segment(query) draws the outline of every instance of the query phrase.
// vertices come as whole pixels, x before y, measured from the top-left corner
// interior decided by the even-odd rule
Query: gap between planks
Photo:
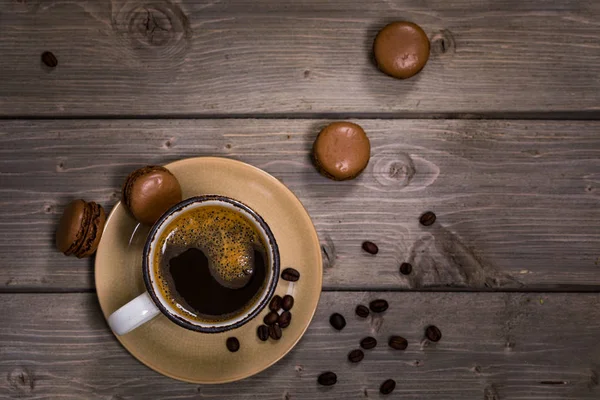
[[[338,120],[343,119],[368,119],[391,120],[416,119],[479,120],[499,120],[564,121],[593,121],[600,120],[600,110],[585,110],[581,111],[535,112],[489,112],[483,113],[479,112],[443,113],[429,113],[409,112],[387,113],[352,112],[314,113],[224,113],[190,114],[157,114],[143,115],[129,114],[117,115],[113,114],[101,115],[60,115],[51,117],[47,115],[16,115],[0,116],[0,121],[27,120],[154,120],[197,119],[201,120],[216,119],[252,119],[263,120],[288,119],[292,120],[309,119],[325,120],[330,119]]]
[[[412,293],[487,293],[491,294],[502,293],[543,293],[552,294],[563,293],[567,294],[588,293],[600,293],[600,286],[592,285],[562,286],[549,285],[545,286],[520,288],[486,289],[468,288],[449,288],[447,287],[419,289],[398,288],[396,289],[375,289],[356,287],[332,288],[324,288],[321,292],[356,292],[387,293],[403,292]],[[65,294],[88,293],[96,293],[96,289],[92,288],[67,288],[65,289],[59,288],[19,287],[14,288],[6,287],[0,287],[0,295],[5,294]]]

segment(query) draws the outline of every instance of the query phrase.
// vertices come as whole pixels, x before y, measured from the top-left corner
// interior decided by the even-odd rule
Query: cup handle
[[[160,311],[153,301],[148,292],[146,291],[112,313],[108,318],[108,323],[110,327],[116,335],[123,335],[131,331],[150,320],[160,313]]]

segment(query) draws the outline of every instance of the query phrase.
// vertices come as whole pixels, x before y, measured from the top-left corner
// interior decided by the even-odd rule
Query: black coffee
[[[177,309],[188,318],[213,322],[232,318],[250,308],[260,296],[267,281],[268,258],[265,244],[256,229],[246,217],[240,213],[222,206],[206,206],[182,213],[167,226],[162,236],[157,242],[154,256],[155,275],[163,296]]]

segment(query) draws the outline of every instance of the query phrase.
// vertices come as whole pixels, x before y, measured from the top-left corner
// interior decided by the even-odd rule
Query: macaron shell
[[[66,206],[62,216],[61,217],[56,233],[56,245],[59,251],[63,252],[66,256],[72,254],[78,247],[81,243],[85,235],[84,222],[86,214],[86,204],[84,200],[79,199],[73,201]]]
[[[319,134],[313,145],[313,157],[318,170],[327,177],[334,180],[346,180],[355,178],[365,169],[368,164],[370,156],[370,142],[365,132],[359,125],[348,122],[334,122],[323,129]]]
[[[403,22],[394,22],[384,27],[377,35],[374,42],[373,50],[379,69],[385,73],[396,78],[403,79],[410,78],[422,70],[428,60],[430,51],[430,43],[428,37],[421,27],[411,22],[401,21]]]
[[[151,166],[153,165],[144,167],[138,169],[129,174],[124,184],[122,193],[122,199],[126,207],[130,209],[130,199],[132,198],[131,193],[134,184],[139,177],[149,173],[153,171],[164,169],[164,167],[158,166]]]
[[[166,168],[157,166],[148,166],[140,169],[131,174],[126,182],[124,190],[124,202],[134,217],[140,222],[147,225],[153,225],[160,216],[170,208],[182,200],[182,193],[180,184],[177,180]]]
[[[106,220],[106,215],[102,206],[94,202],[88,203],[92,219],[89,224],[84,241],[75,255],[79,258],[82,258],[90,256],[95,253],[99,244],[103,231]]]

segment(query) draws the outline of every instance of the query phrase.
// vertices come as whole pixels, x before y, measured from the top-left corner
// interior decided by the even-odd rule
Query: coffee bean
[[[236,352],[239,350],[240,346],[239,340],[237,338],[233,337],[229,337],[226,341],[226,345],[227,347],[230,352]]]
[[[285,295],[283,298],[281,308],[282,306],[283,310],[288,311],[292,309],[294,304],[294,298],[290,295]]]
[[[401,274],[405,275],[409,275],[412,271],[412,265],[409,263],[404,262],[404,263],[401,264],[400,269],[399,269]]]
[[[427,338],[428,339],[433,342],[437,342],[441,339],[442,335],[440,330],[435,326],[431,325],[426,328],[425,334]]]
[[[281,308],[282,300],[282,299],[279,295],[275,295],[271,300],[270,304],[269,305],[269,310],[277,312]]]
[[[389,305],[387,301],[382,299],[378,299],[373,301],[369,304],[370,309],[374,312],[379,313],[383,312],[387,310]]]
[[[348,360],[353,363],[356,363],[362,361],[364,357],[364,355],[363,351],[359,349],[355,349],[348,354]]]
[[[282,336],[282,332],[281,327],[277,324],[275,324],[269,327],[269,335],[272,339],[277,340],[279,340]]]
[[[330,371],[321,374],[318,378],[318,382],[320,385],[327,386],[331,386],[337,383],[337,375],[334,373]]]
[[[421,215],[421,216],[419,220],[422,225],[426,226],[430,226],[434,224],[436,220],[436,216],[433,212],[429,211],[428,211]]]
[[[380,389],[380,393],[386,395],[392,393],[396,386],[396,382],[392,379],[388,379],[381,384]]]
[[[270,311],[264,318],[263,321],[266,325],[272,325],[278,320],[279,316],[280,315],[276,312],[274,311]]]
[[[294,282],[298,281],[300,277],[300,273],[296,270],[292,268],[285,268],[281,274],[282,279],[287,281]]]
[[[391,336],[389,339],[388,344],[390,347],[396,350],[404,350],[407,348],[408,344],[407,340],[404,338],[400,336]]]
[[[329,322],[336,330],[340,331],[346,326],[346,322],[344,317],[340,314],[339,313],[335,313],[330,316]]]
[[[368,308],[366,306],[362,305],[358,305],[355,310],[356,314],[357,315],[362,318],[366,318],[369,316],[370,312]]]
[[[262,341],[266,341],[268,339],[269,335],[269,327],[265,325],[260,325],[257,329],[257,334],[258,338]]]
[[[368,241],[364,241],[362,245],[362,249],[366,252],[370,254],[374,255],[378,253],[378,246],[372,242]]]
[[[366,350],[369,350],[375,348],[377,344],[377,340],[375,338],[371,337],[366,337],[360,341],[360,347],[361,347]]]
[[[41,58],[43,63],[47,66],[51,68],[55,68],[57,66],[58,62],[56,57],[52,52],[46,51],[42,53]]]
[[[284,311],[279,317],[277,321],[278,325],[282,328],[287,328],[290,324],[292,318],[292,314],[288,311]]]

